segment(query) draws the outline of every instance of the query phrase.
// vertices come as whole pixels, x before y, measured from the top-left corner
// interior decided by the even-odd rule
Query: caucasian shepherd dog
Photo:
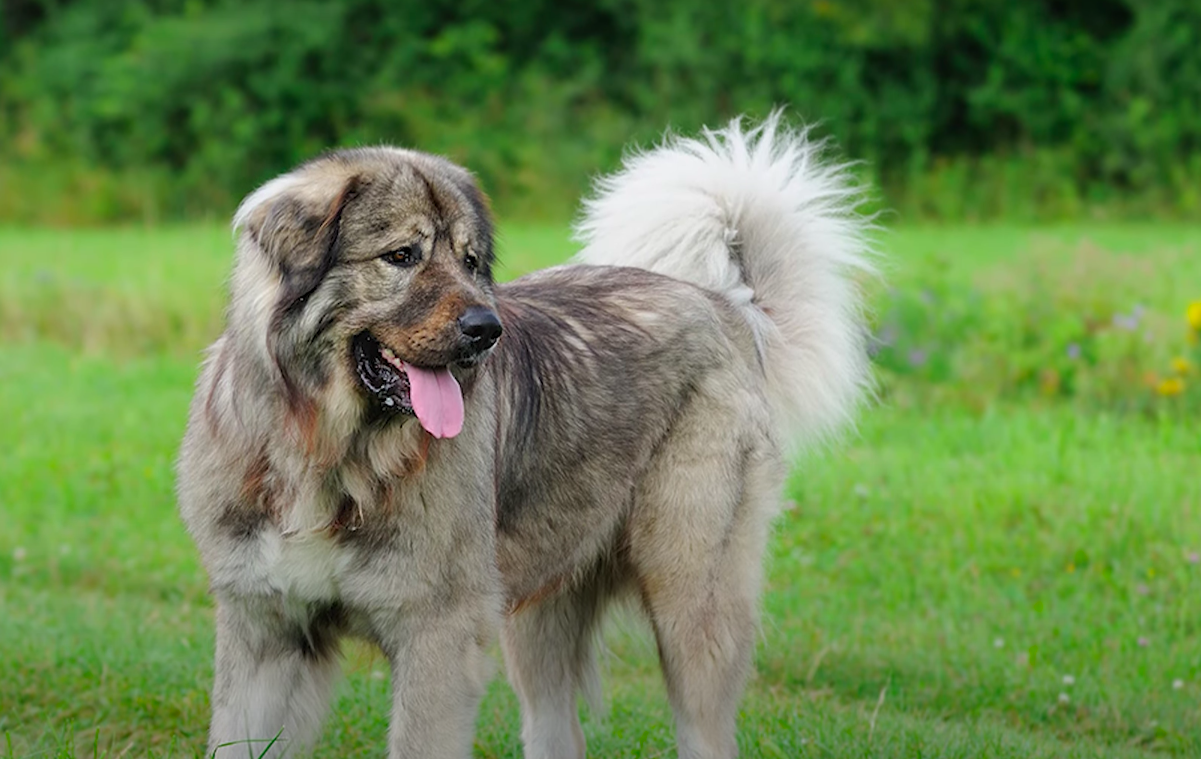
[[[789,452],[838,430],[863,396],[868,374],[857,274],[871,267],[859,192],[847,169],[824,160],[820,145],[780,125],[778,115],[748,131],[737,122],[697,140],[672,138],[601,181],[577,228],[584,247],[575,262],[494,286],[493,230],[487,201],[467,171],[439,157],[388,147],[336,150],[269,182],[245,199],[233,220],[239,233],[226,331],[212,346],[199,379],[178,467],[179,508],[206,566],[216,604],[216,650],[209,751],[279,755],[304,751],[318,736],[339,668],[339,640],[353,635],[376,643],[392,665],[389,757],[469,757],[476,710],[488,677],[488,650],[498,627],[510,681],[520,698],[526,758],[584,757],[576,698],[595,686],[595,639],[607,606],[630,597],[647,613],[657,641],[681,758],[735,757],[735,718],[755,643],[762,560],[770,520],[778,512]]]

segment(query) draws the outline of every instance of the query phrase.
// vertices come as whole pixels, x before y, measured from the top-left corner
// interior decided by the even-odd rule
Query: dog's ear
[[[360,176],[312,178],[290,173],[268,183],[244,200],[235,217],[234,226],[250,239],[254,246],[279,272],[281,280],[280,308],[286,311],[303,302],[317,287],[334,264],[341,227],[341,219],[346,206],[360,193],[362,182]]]

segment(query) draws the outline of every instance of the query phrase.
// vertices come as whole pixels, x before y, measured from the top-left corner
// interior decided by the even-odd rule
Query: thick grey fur
[[[575,698],[595,681],[594,641],[607,604],[623,595],[636,599],[651,620],[673,709],[680,756],[692,759],[735,757],[735,717],[754,646],[762,558],[770,519],[778,510],[786,444],[765,377],[771,342],[726,294],[638,268],[573,265],[543,271],[502,286],[492,285],[492,231],[486,202],[467,172],[444,160],[411,151],[377,148],[336,152],[301,166],[248,196],[235,220],[240,235],[226,331],[212,346],[198,383],[178,468],[179,507],[208,572],[217,608],[216,672],[208,752],[256,756],[279,734],[268,755],[304,753],[318,737],[338,671],[338,640],[347,635],[377,643],[392,667],[393,702],[389,757],[469,757],[476,709],[489,675],[487,649],[499,629],[508,673],[522,705],[524,750],[530,759],[585,756]],[[351,340],[366,329],[408,363],[450,367],[464,389],[466,419],[458,437],[432,440],[413,417],[384,411],[356,377]],[[490,356],[465,356],[456,320],[471,305],[496,309],[505,331]],[[419,266],[398,269],[379,256],[412,243],[426,252]]]

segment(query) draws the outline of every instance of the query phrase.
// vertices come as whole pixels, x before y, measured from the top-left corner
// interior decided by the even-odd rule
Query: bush
[[[982,0],[750,0],[736,4],[670,0],[593,0],[583,3],[384,0],[20,0],[5,5],[0,41],[0,148],[7,180],[3,215],[25,217],[195,216],[216,210],[222,215],[255,184],[328,146],[391,141],[444,153],[473,167],[502,204],[548,215],[564,214],[590,175],[615,163],[628,140],[654,140],[666,124],[688,131],[742,112],[758,115],[783,102],[839,140],[847,154],[866,160],[892,206],[916,216],[1058,218],[1103,210],[1118,213],[1189,213],[1201,197],[1201,8],[1192,0],[1102,0],[1093,3],[989,2]],[[118,199],[75,208],[71,189],[85,176]],[[44,183],[42,173],[76,178]]]

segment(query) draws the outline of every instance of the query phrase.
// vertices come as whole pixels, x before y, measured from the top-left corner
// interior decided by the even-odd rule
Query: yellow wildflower
[[[1181,357],[1177,357],[1172,360],[1171,364],[1174,372],[1178,375],[1183,376],[1188,375],[1192,370],[1192,364],[1187,358]]]
[[[1201,300],[1189,304],[1186,313],[1186,319],[1194,331],[1201,332]]]
[[[1186,383],[1180,378],[1174,377],[1161,380],[1156,388],[1156,392],[1160,395],[1166,397],[1177,396],[1183,392]]]

